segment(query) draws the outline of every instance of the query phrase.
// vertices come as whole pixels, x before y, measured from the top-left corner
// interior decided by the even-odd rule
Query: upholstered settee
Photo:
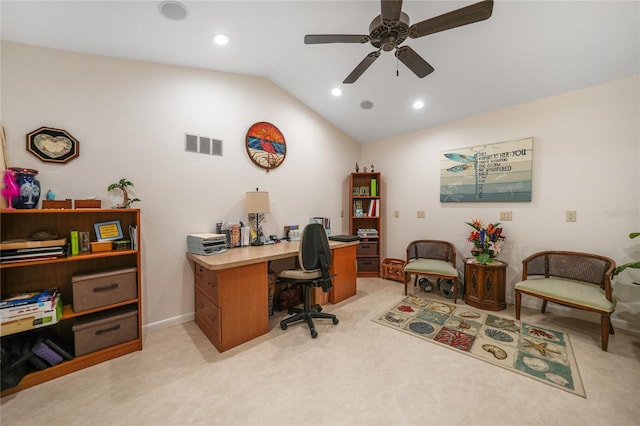
[[[521,303],[522,294],[542,299],[541,313],[545,313],[547,302],[551,302],[587,311],[599,313],[601,317],[601,343],[603,352],[607,350],[609,334],[614,333],[610,318],[615,309],[616,302],[613,296],[610,279],[616,263],[610,258],[594,254],[565,251],[544,251],[533,254],[522,261],[522,281],[515,284],[516,319],[520,319]]]

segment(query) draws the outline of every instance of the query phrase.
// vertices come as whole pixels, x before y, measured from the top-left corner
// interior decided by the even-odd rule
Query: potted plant
[[[108,186],[108,191],[111,191],[115,189],[120,189],[123,193],[123,202],[115,207],[120,208],[129,208],[133,202],[137,202],[142,201],[138,198],[129,198],[129,193],[128,195],[127,187],[133,187],[134,185],[133,183],[125,178],[121,178],[117,183],[113,183]]]
[[[612,278],[614,277],[627,268],[640,269],[640,261],[634,261],[636,262],[631,262],[620,265],[615,268],[612,274]],[[637,237],[640,236],[640,232],[636,232],[634,233],[630,233],[628,238],[632,239]],[[640,285],[640,282],[631,281],[634,283],[632,284]]]

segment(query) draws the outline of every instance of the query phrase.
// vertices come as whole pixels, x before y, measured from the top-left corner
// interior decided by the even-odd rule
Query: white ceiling
[[[640,1],[495,1],[492,17],[484,21],[405,42],[436,69],[421,80],[395,59],[392,52],[385,52],[353,85],[343,85],[342,81],[365,56],[376,49],[369,44],[342,44],[304,45],[304,34],[368,34],[369,22],[380,13],[380,1],[183,1],[189,15],[182,21],[170,20],[159,13],[159,1],[1,1],[1,39],[86,53],[267,77],[361,144],[450,121],[640,73]],[[403,9],[414,23],[471,4],[477,1],[430,1],[404,0]],[[224,47],[214,45],[208,38],[217,31],[231,35],[232,42]],[[335,99],[330,93],[332,87],[342,87],[344,96]],[[422,110],[412,110],[414,99],[422,99],[426,105]],[[363,110],[360,103],[366,100],[373,102],[373,109]]]

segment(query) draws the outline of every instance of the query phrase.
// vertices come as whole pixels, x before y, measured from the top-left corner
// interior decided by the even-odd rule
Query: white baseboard
[[[189,313],[178,316],[164,320],[144,325],[143,326],[143,334],[149,333],[163,329],[173,326],[188,322],[193,321],[195,316],[194,312]]]

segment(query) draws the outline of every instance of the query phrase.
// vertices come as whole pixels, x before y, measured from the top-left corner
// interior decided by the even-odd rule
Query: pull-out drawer
[[[205,294],[205,293],[196,288],[195,293],[195,322],[219,351],[222,351],[221,330],[221,309],[209,298]]]
[[[217,305],[220,303],[219,290],[219,275],[217,271],[207,269],[200,265],[196,264],[195,279],[195,288],[201,291]]]

